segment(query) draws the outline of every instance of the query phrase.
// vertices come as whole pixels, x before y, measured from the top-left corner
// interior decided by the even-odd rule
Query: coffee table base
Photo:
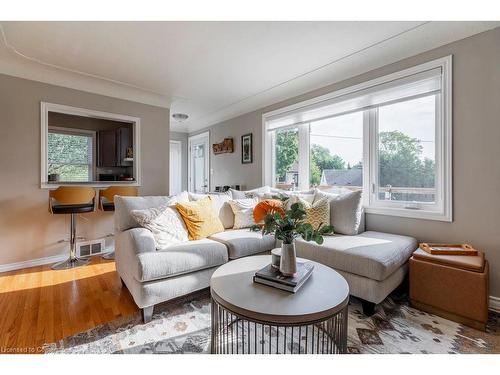
[[[348,309],[347,305],[336,314],[320,321],[311,322],[303,325],[278,324],[253,320],[233,312],[220,305],[212,297],[211,328],[211,353],[216,354],[341,354],[347,352],[347,325]]]

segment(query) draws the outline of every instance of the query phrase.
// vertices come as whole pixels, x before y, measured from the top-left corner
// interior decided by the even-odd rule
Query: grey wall
[[[40,188],[40,102],[43,101],[132,116],[141,118],[141,155],[142,185],[138,191],[143,195],[168,194],[169,124],[169,110],[137,103],[79,91],[4,75],[0,75],[0,230],[0,265],[52,256],[65,251],[67,244],[57,244],[58,240],[69,237],[69,218],[65,215],[52,215],[48,213],[48,190]],[[78,233],[90,239],[101,237],[113,231],[112,213],[94,212],[78,218]]]
[[[210,178],[210,189],[214,190],[215,186],[234,185],[238,184],[244,189],[250,189],[261,184],[262,158],[262,153],[261,140],[262,136],[261,121],[261,112],[255,111],[218,124],[191,134],[189,135],[194,135],[208,130],[210,134],[210,167],[212,171]],[[241,136],[249,133],[253,133],[253,163],[249,164],[241,164]],[[212,148],[212,144],[222,142],[224,138],[229,138],[233,137],[234,147],[234,152],[225,154],[214,155]]]
[[[226,136],[236,136],[250,132],[254,132],[254,164],[244,167],[239,161],[239,155],[212,157],[212,166],[215,170],[214,181],[220,182],[242,180],[249,188],[262,185],[261,144],[261,115],[266,112],[381,76],[448,55],[453,54],[453,199],[454,221],[450,223],[368,214],[367,219],[367,229],[415,236],[421,241],[452,242],[467,242],[485,251],[490,264],[491,295],[500,296],[500,98],[500,27],[450,44],[323,88],[210,127],[211,143]]]
[[[187,183],[188,175],[187,177],[188,165],[188,155],[187,150],[188,134],[180,132],[170,132],[170,140],[180,141],[181,143],[182,173],[181,177],[182,181],[182,190],[187,190]]]

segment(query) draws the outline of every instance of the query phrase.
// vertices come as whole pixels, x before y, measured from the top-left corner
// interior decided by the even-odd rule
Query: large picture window
[[[363,188],[363,112],[356,112],[350,114],[342,115],[310,123],[310,187],[317,187],[334,192],[340,192],[344,190],[358,190]]]
[[[275,161],[274,169],[276,178],[276,187],[287,190],[298,188],[299,182],[299,173],[298,168],[299,156],[298,152],[299,140],[299,135],[298,128],[287,128],[283,129],[278,129],[275,133],[274,151],[276,156],[274,159]]]
[[[380,107],[377,114],[378,123],[377,136],[377,164],[378,180],[376,186],[377,192],[376,196],[378,200],[430,203],[434,203],[436,199],[435,137],[436,123],[436,94],[425,97]]]
[[[263,115],[265,151],[264,164],[264,178],[266,183],[283,189],[302,190],[313,188],[338,193],[362,189],[366,211],[373,213],[451,221],[451,57],[447,57],[350,88],[270,113]]]

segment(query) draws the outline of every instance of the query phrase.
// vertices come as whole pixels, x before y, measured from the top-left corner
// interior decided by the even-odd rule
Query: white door
[[[169,181],[169,194],[174,195],[180,193],[182,190],[182,149],[180,141],[170,141],[170,158]]]
[[[189,191],[197,193],[207,193],[209,190],[209,132],[190,137],[188,141],[189,147],[189,177],[188,175],[189,183]]]

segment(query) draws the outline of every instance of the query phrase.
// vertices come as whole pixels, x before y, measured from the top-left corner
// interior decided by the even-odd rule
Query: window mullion
[[[372,174],[370,169],[372,164],[371,160],[371,145],[370,140],[373,134],[371,123],[371,113],[373,109],[363,111],[363,178],[363,203],[365,206],[369,206],[371,199]]]
[[[310,171],[310,144],[309,123],[298,125],[298,135],[299,139],[298,156],[299,163],[298,164],[298,173],[299,177],[298,186],[299,190],[305,190],[309,189]]]

